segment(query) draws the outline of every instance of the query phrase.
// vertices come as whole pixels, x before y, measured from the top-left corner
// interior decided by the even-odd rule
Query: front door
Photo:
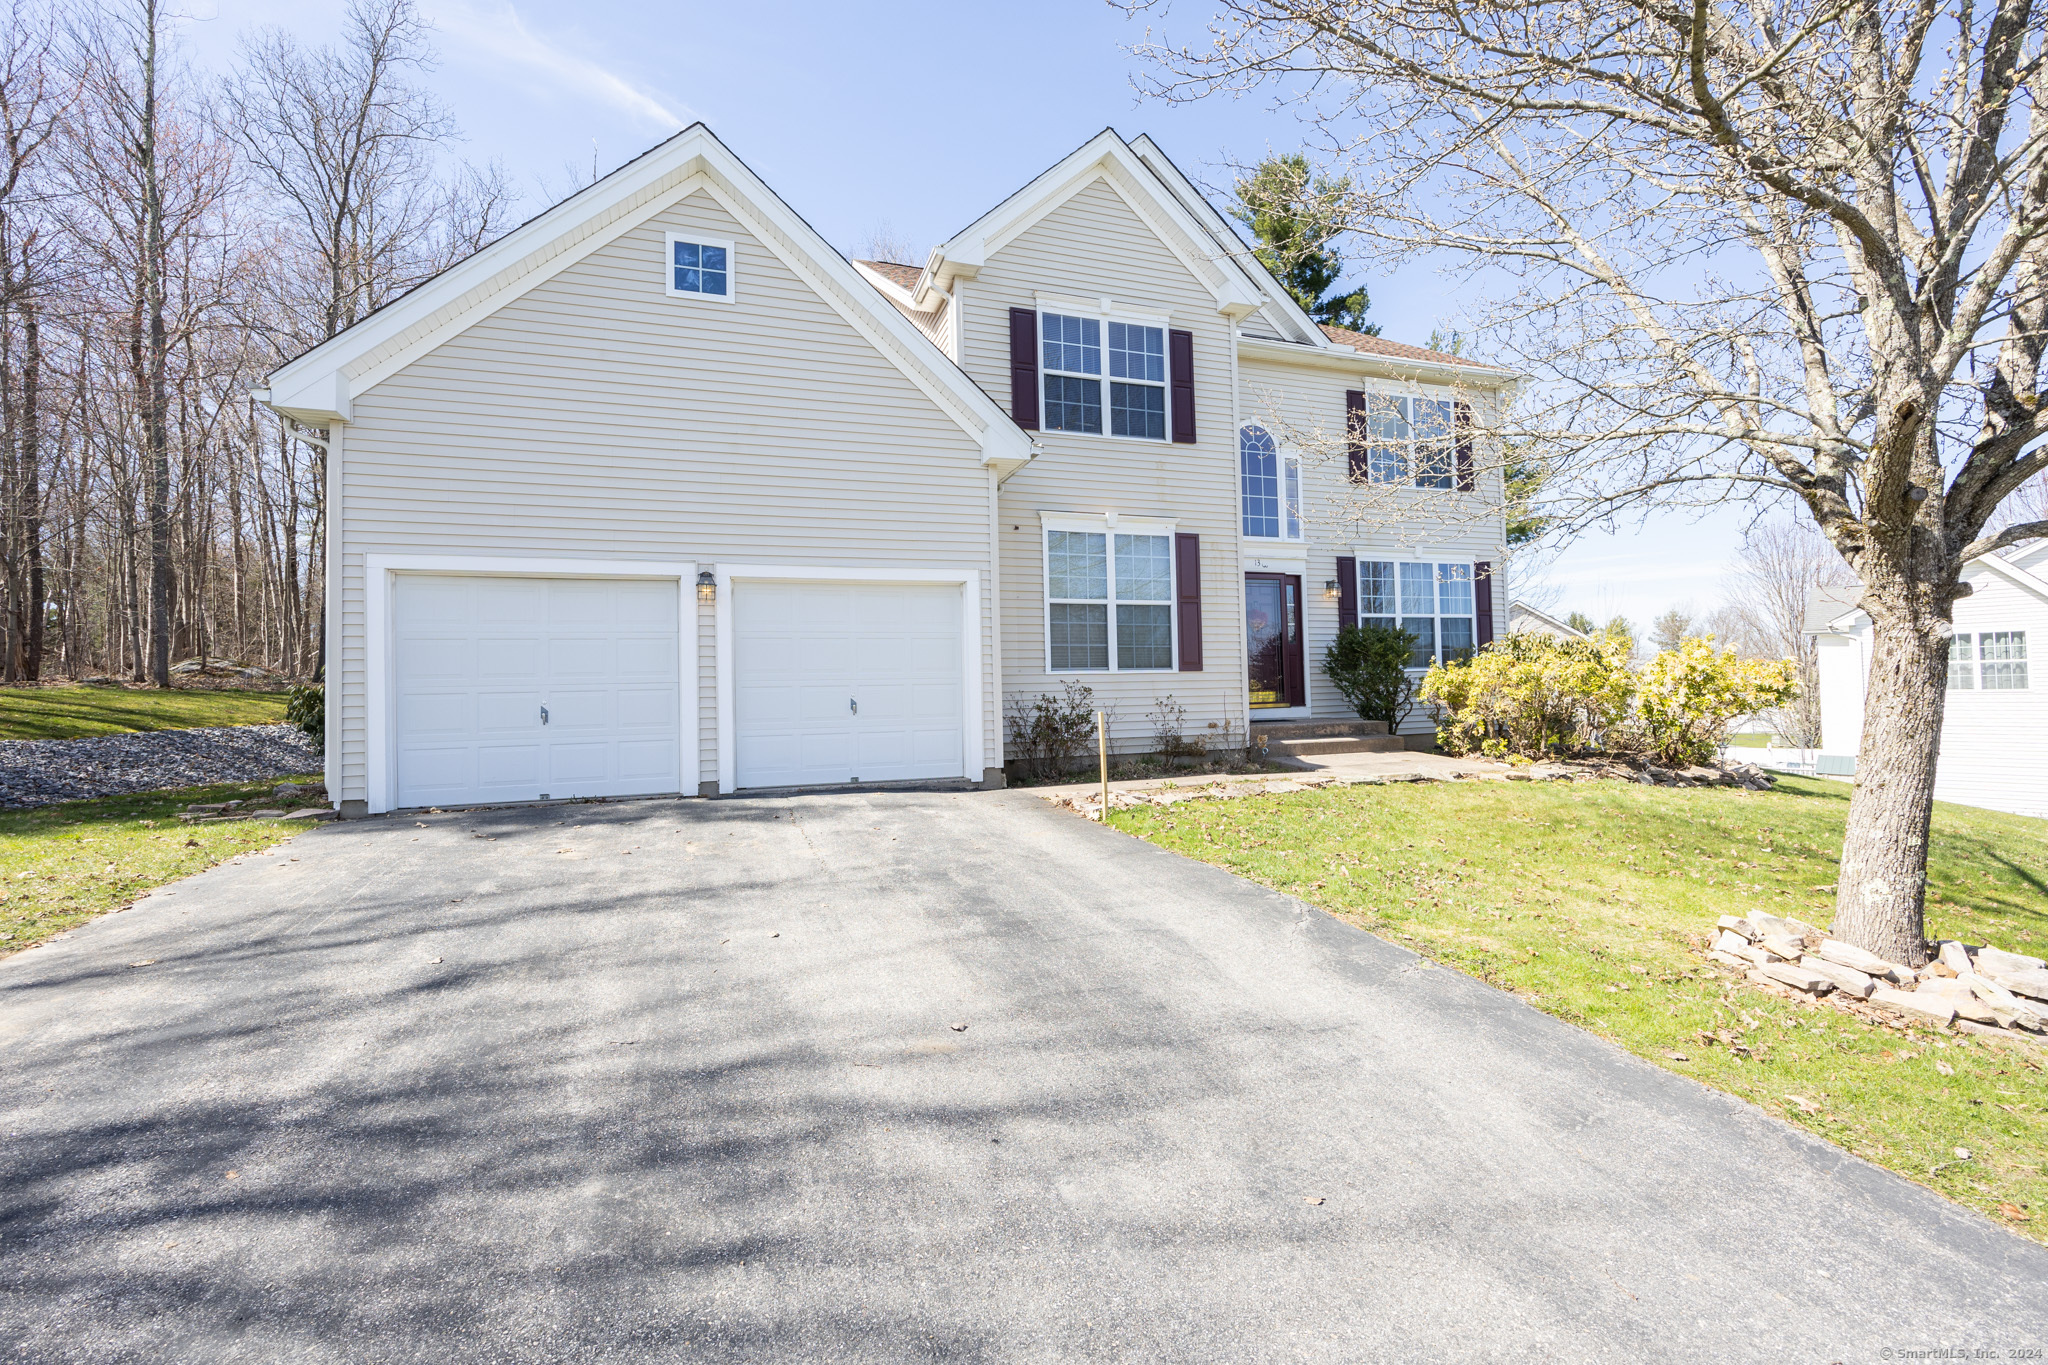
[[[1284,708],[1306,705],[1301,611],[1301,577],[1270,573],[1246,574],[1246,599],[1250,705],[1255,708]]]

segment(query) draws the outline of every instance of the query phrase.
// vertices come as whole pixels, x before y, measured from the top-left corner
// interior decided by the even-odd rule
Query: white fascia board
[[[1981,556],[1971,566],[1980,565],[1997,573],[2017,585],[2033,593],[2044,600],[2048,600],[2048,582],[1998,554],[1994,553]]]
[[[1098,178],[1107,182],[1216,299],[1219,312],[1247,316],[1267,301],[1227,254],[1214,250],[1213,238],[1112,128],[1104,130],[934,250],[913,302],[927,308],[925,293],[943,286],[955,274],[970,277],[986,264],[988,257]]]
[[[1495,389],[1518,385],[1522,377],[1511,371],[1486,366],[1450,363],[1381,355],[1349,348],[1313,347],[1241,336],[1237,345],[1241,358],[1367,373],[1374,377]]]
[[[1129,144],[1140,161],[1206,231],[1221,258],[1228,261],[1261,299],[1261,308],[1280,314],[1277,320],[1292,330],[1307,344],[1320,347],[1330,345],[1328,338],[1259,259],[1248,251],[1230,224],[1147,133]]]

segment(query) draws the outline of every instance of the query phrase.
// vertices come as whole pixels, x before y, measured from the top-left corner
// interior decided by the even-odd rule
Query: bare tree
[[[1810,522],[1781,519],[1754,526],[1745,537],[1739,564],[1728,585],[1728,600],[1717,614],[1718,635],[1727,643],[1758,657],[1792,659],[1797,667],[1799,691],[1792,701],[1768,718],[1777,734],[1794,747],[1815,748],[1821,743],[1817,647],[1805,628],[1811,605],[1822,590],[1845,591],[1855,583],[1844,562]]]
[[[1652,505],[1782,500],[1802,508],[1856,575],[1875,630],[1864,738],[1838,875],[1835,933],[1892,959],[1922,962],[1925,864],[1951,613],[1968,559],[2048,530],[2042,520],[1987,530],[2002,501],[2047,467],[2040,366],[2048,331],[2048,109],[2043,109],[2043,21],[2029,0],[1793,0],[1765,7],[1706,0],[1675,7],[1628,0],[1526,5],[1505,0],[1224,0],[1205,44],[1152,47],[1155,92],[1173,100],[1278,81],[1300,105],[1327,160],[1359,185],[1346,223],[1399,254],[1447,249],[1518,284],[1482,321],[1488,352],[1517,361],[1535,380],[1512,415],[1490,420],[1498,439],[1541,460],[1544,510],[1563,533]]]
[[[867,233],[855,248],[854,255],[859,259],[904,265],[922,265],[927,253],[916,246],[908,236],[897,230],[891,222],[884,220]]]
[[[1700,631],[1692,606],[1688,604],[1667,609],[1651,623],[1651,642],[1658,651],[1676,650],[1685,640],[1695,637]]]

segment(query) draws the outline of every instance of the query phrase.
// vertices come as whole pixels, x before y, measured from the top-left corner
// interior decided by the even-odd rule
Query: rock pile
[[[1740,787],[1761,791],[1771,790],[1776,777],[1768,770],[1753,764],[1734,762],[1721,766],[1690,766],[1682,768],[1668,768],[1645,762],[1639,763],[1617,757],[1599,757],[1572,764],[1576,773],[1649,785],[1681,787]]]
[[[1831,938],[1806,923],[1754,910],[1745,917],[1721,916],[1708,958],[1743,971],[1753,981],[1814,997],[1828,996],[1880,1006],[1919,1019],[2039,1033],[2048,1032],[2048,962],[2035,957],[1952,941],[1942,942],[1937,958],[1916,970]]]
[[[321,768],[323,754],[295,727],[286,724],[178,729],[69,739],[0,741],[0,809],[34,807],[58,802],[225,782],[241,782],[280,778]]]
[[[301,784],[287,782],[276,785],[272,794],[275,806],[252,800],[234,800],[218,803],[197,803],[189,805],[178,817],[183,821],[201,823],[255,819],[277,819],[319,821],[334,819],[338,815],[328,804],[327,788],[321,783]]]

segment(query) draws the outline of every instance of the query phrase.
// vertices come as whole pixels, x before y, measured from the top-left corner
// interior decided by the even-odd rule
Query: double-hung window
[[[667,293],[672,296],[704,297],[729,302],[733,296],[733,243],[690,237],[672,233],[667,235]]]
[[[1048,668],[1054,672],[1113,670],[1168,670],[1174,668],[1172,539],[1171,535],[1050,529],[1046,530],[1048,617]]]
[[[1458,486],[1459,474],[1457,406],[1453,400],[1371,393],[1366,395],[1365,429],[1367,479],[1376,484],[1409,484],[1421,488],[1451,490]]]
[[[2025,690],[2029,687],[2025,631],[1982,632],[1977,636],[1979,675],[1982,690]]]
[[[1107,361],[1109,435],[1164,441],[1167,436],[1166,334],[1163,327],[1047,312],[1040,313],[1044,427],[1049,430],[1094,434],[1104,433],[1104,374]]]
[[[1974,656],[1972,636],[1966,632],[1960,632],[1952,636],[1948,655],[1947,690],[1974,690]]]
[[[1424,669],[1434,662],[1470,657],[1476,642],[1472,564],[1463,563],[1358,560],[1359,612],[1363,624],[1407,630],[1416,640],[1408,666]]]
[[[1243,534],[1247,537],[1298,540],[1302,539],[1300,462],[1297,457],[1281,453],[1268,431],[1256,425],[1244,427],[1240,434]]]

